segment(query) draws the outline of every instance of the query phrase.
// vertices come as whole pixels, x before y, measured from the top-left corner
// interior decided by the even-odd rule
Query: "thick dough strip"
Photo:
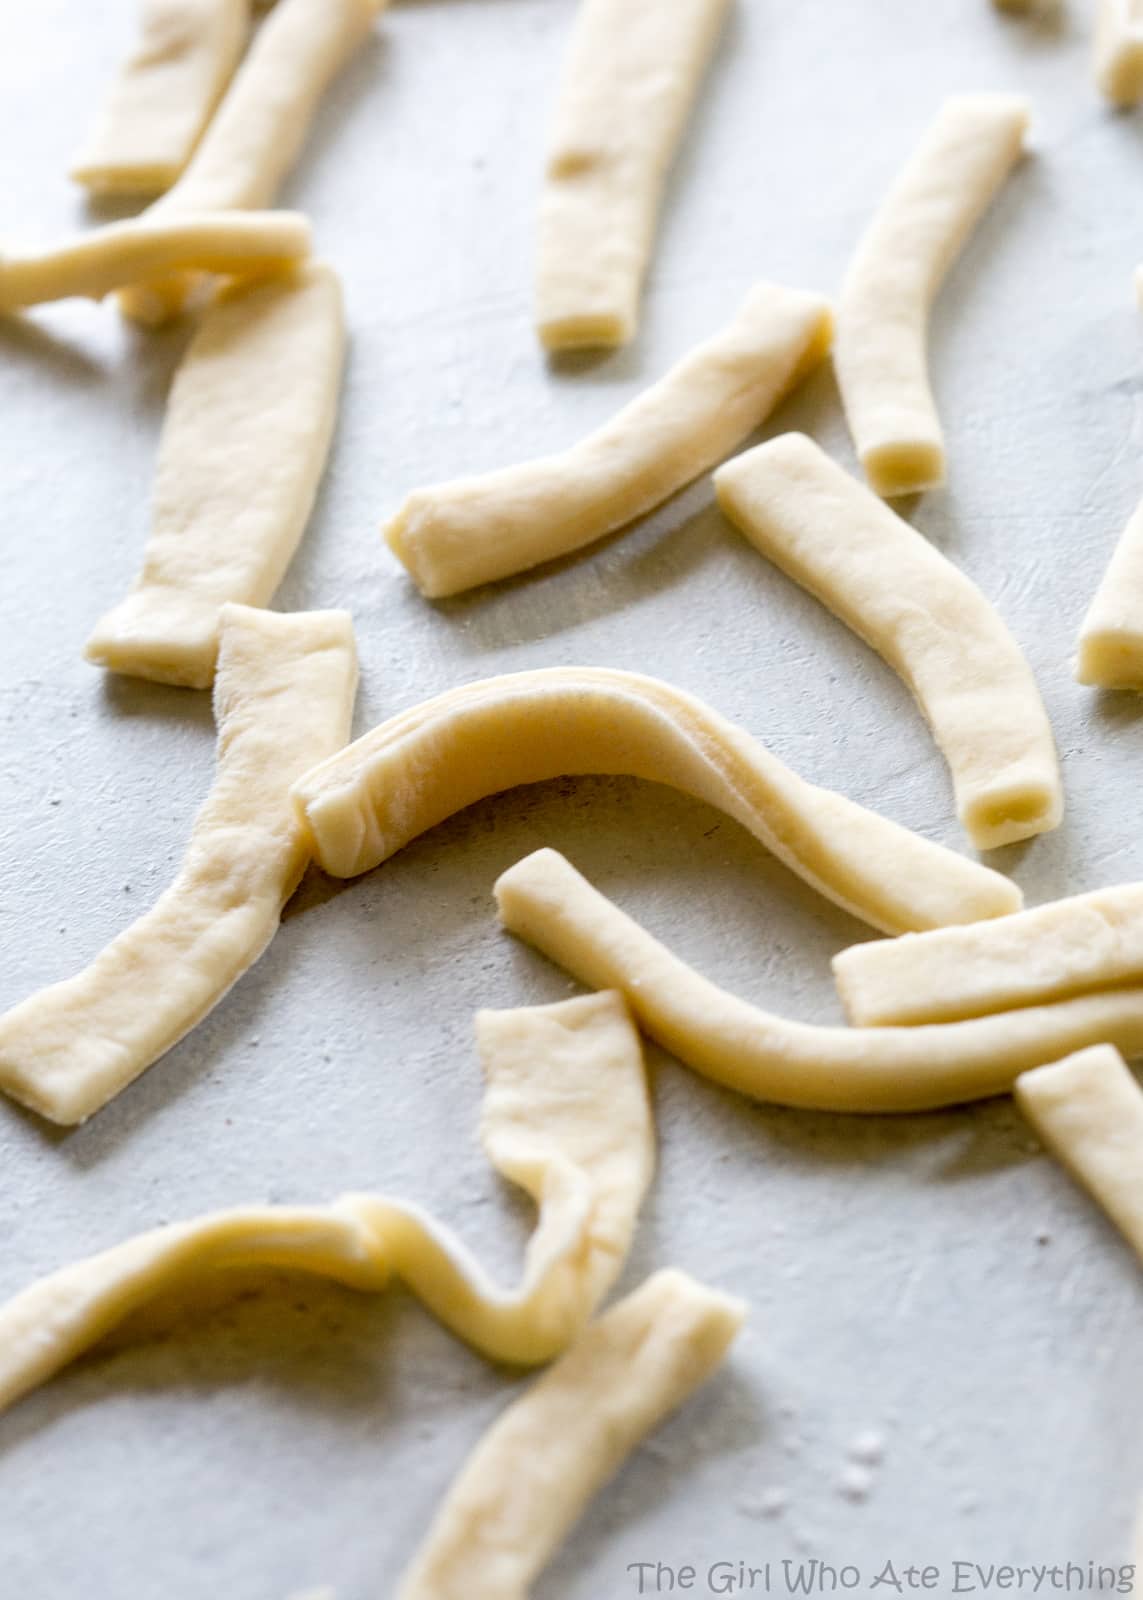
[[[342,294],[336,274],[326,265],[306,265],[290,275],[225,291],[207,313],[175,376],[160,444],[150,532],[141,573],[130,594],[98,623],[85,649],[89,660],[119,672],[199,688],[213,681],[218,649],[221,605],[228,600],[259,607],[269,603],[302,537],[325,464],[336,417],[345,346]]]
[[[636,1445],[716,1370],[742,1324],[746,1309],[740,1302],[705,1288],[678,1270],[659,1271],[587,1329],[572,1348],[499,1417],[480,1442],[446,1496],[426,1540],[398,1589],[398,1600],[526,1600],[533,1583],[600,1487],[610,1480]]]
[[[589,987],[620,989],[645,1032],[699,1073],[754,1099],[798,1108],[857,1113],[908,1112],[940,1108],[1007,1092],[1020,1073],[1097,1042],[1112,1042],[1128,1056],[1143,1054],[1143,988],[1109,992],[969,1021],[914,1028],[853,1029],[802,1024],[777,1017],[723,991],[691,969],[599,893],[557,851],[541,849],[501,876],[495,890],[503,924]]]
[[[138,42],[119,71],[110,94],[70,172],[73,179],[98,195],[159,194],[173,183],[185,167],[243,54],[250,21],[250,0],[142,0]]]
[[[1049,903],[970,928],[940,930],[852,946],[834,958],[833,969],[848,1018],[856,1025],[911,1024],[955,1020],[1143,982],[1143,883],[1114,886]]]
[[[154,215],[108,224],[55,249],[37,252],[0,253],[0,313],[12,312],[35,304],[75,296],[98,299],[123,286],[171,269],[185,269],[232,277],[272,274],[290,267],[309,254],[312,239],[307,219],[296,212],[269,211],[240,213],[202,213],[168,218]]]
[[[1137,1253],[1143,1259],[1143,1092],[1116,1049],[1104,1043],[1020,1076],[1015,1085],[1015,1099],[1048,1148],[1091,1194]]]
[[[832,335],[832,312],[823,298],[772,284],[756,285],[734,320],[721,332],[701,344],[654,385],[598,429],[561,454],[412,493],[384,531],[389,544],[426,597],[437,598],[510,575],[581,548],[646,513],[721,460],[750,433],[827,352]]]
[[[534,1197],[540,1213],[518,1289],[500,1290],[454,1236],[416,1208],[383,1196],[351,1195],[327,1207],[259,1207],[236,1209],[150,1231],[37,1281],[0,1308],[0,1410],[52,1376],[133,1312],[161,1294],[225,1268],[261,1266],[307,1271],[365,1290],[382,1291],[394,1276],[403,1279],[447,1327],[492,1359],[532,1365],[552,1358],[575,1337],[622,1270],[654,1163],[654,1131],[639,1040],[621,996],[602,993],[549,1006],[479,1014],[476,1027],[487,1087],[481,1122],[481,1140],[495,1169]]]
[[[981,591],[959,570],[806,437],[791,433],[751,450],[719,469],[714,480],[720,507],[759,551],[824,603],[887,661],[912,690],[951,769],[959,818],[977,849],[990,849],[1057,827],[1063,811],[1062,787],[1051,728],[1032,673],[1018,645]]]
[[[800,778],[750,736],[684,692],[653,678],[611,669],[555,668],[497,677],[453,690],[388,720],[300,779],[294,793],[322,869],[343,878],[372,869],[427,829],[480,799],[519,785],[566,775],[617,774],[661,782],[706,801],[732,816],[819,892],[881,930],[902,931],[997,915],[1019,908],[1020,892],[1009,880],[837,795]]]
[[[731,0],[675,0],[667,7],[650,0],[581,0],[560,90],[540,205],[536,307],[537,331],[547,349],[619,345],[633,338],[637,325],[640,299],[666,178]]]
[[[1022,152],[1029,111],[1026,100],[1012,95],[980,94],[948,98],[912,159],[903,170],[860,243],[845,280],[840,301],[834,359],[844,407],[859,457],[873,488],[881,495],[899,495],[937,486],[945,477],[945,447],[927,373],[927,325],[930,309],[946,273]]]
[[[1094,39],[1093,68],[1096,84],[1103,95],[1116,106],[1128,107],[1137,103],[1143,95],[1143,3],[1139,0],[1097,0],[1098,8]]]
[[[1081,626],[1075,676],[1081,684],[1111,689],[1143,690],[1143,501],[1127,523]],[[1143,272],[1139,284],[1143,289]]]
[[[298,158],[319,103],[334,76],[359,47],[387,0],[279,0],[264,21],[183,175],[146,214],[149,218],[169,218],[199,211],[255,210],[272,205],[284,180]],[[137,286],[120,296],[121,309],[143,322],[158,322],[182,311],[195,283],[195,275],[184,273],[164,278],[158,271],[154,282]]]
[[[101,1108],[202,1019],[264,951],[277,929],[280,912],[308,864],[308,846],[289,799],[290,786],[319,752],[332,753],[348,738],[357,674],[352,626],[348,613],[337,611],[282,615],[240,606],[225,606],[214,700],[218,728],[217,765],[213,788],[196,818],[179,876],[153,907],[109,944],[82,973],[35,993],[0,1017],[0,1089],[52,1121],[74,1125]]]

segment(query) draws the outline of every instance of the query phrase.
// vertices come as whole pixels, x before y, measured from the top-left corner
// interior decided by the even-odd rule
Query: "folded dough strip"
[[[949,97],[910,162],[899,176],[860,243],[844,283],[839,306],[834,360],[845,412],[861,462],[874,489],[881,495],[900,495],[940,485],[945,478],[945,447],[927,371],[927,324],[930,310],[946,273],[1021,154],[1029,114],[1026,100],[1001,93]]]
[[[1019,1076],[1015,1086],[1015,1099],[1047,1147],[1093,1197],[1143,1259],[1143,1092],[1116,1049],[1105,1043]]]
[[[476,1025],[487,1086],[481,1126],[481,1140],[495,1169],[535,1197],[540,1213],[518,1289],[498,1289],[453,1235],[417,1209],[383,1196],[349,1195],[327,1207],[245,1207],[159,1228],[49,1275],[0,1306],[0,1410],[45,1381],[148,1301],[224,1268],[262,1266],[313,1272],[363,1290],[380,1291],[396,1276],[404,1280],[446,1326],[492,1359],[532,1365],[549,1359],[573,1340],[622,1269],[654,1165],[655,1143],[640,1042],[621,996],[602,993],[549,1006],[479,1014]]]
[[[569,1351],[497,1419],[469,1458],[438,1511],[425,1542],[398,1588],[398,1600],[527,1600],[531,1586],[597,1492],[615,1475],[632,1449],[717,1370],[743,1322],[746,1308],[738,1301],[708,1289],[676,1269],[658,1272],[589,1327]]]
[[[162,218],[151,211],[138,218],[108,224],[50,250],[0,253],[0,313],[9,313],[39,303],[75,296],[99,299],[113,291],[157,273],[182,269],[235,277],[271,274],[288,268],[309,254],[311,242],[309,223],[301,214],[283,211],[203,212]]]
[[[210,793],[196,818],[179,874],[153,907],[111,942],[82,973],[35,993],[0,1017],[0,1089],[54,1122],[75,1125],[102,1107],[207,1015],[266,948],[277,929],[280,913],[309,860],[306,839],[292,808],[288,790],[318,751],[332,752],[348,738],[357,674],[352,624],[347,613],[336,611],[282,615],[240,606],[225,606],[214,700],[218,731],[216,775]]]
[[[278,0],[255,34],[248,52],[182,176],[144,215],[164,218],[199,211],[256,210],[274,204],[279,189],[299,156],[320,101],[336,74],[358,49],[387,0]],[[194,288],[196,276],[185,273],[164,277],[156,272],[154,282],[133,288],[119,298],[123,312],[143,322],[158,322],[182,312]]]
[[[1115,106],[1128,107],[1137,103],[1143,95],[1143,4],[1138,0],[1097,0],[1098,6],[1094,39],[1093,68],[1096,84],[1103,95]]]
[[[719,505],[759,551],[820,600],[883,657],[912,690],[949,765],[954,783],[958,816],[976,848],[991,849],[1057,827],[1063,810],[1062,786],[1052,732],[1036,683],[1023,653],[988,600],[966,576],[804,435],[788,434],[740,455],[714,474]]]
[[[384,531],[388,543],[425,595],[435,599],[510,575],[574,551],[642,516],[721,460],[752,431],[826,353],[832,336],[832,312],[822,297],[763,282],[755,287],[729,326],[696,347],[666,375],[599,428],[562,453],[482,475],[412,492]]]
[[[325,465],[335,422],[346,343],[340,283],[330,266],[308,264],[291,274],[224,292],[206,314],[175,376],[161,438],[149,536],[140,574],[130,594],[98,623],[85,649],[88,659],[118,672],[200,688],[212,683],[218,654],[220,606],[228,600],[261,607],[269,603],[302,537]]]
[[[644,1031],[696,1071],[753,1099],[799,1108],[856,1113],[895,1113],[935,1109],[1008,1092],[1019,1073],[1095,1043],[1112,1042],[1128,1056],[1143,1054],[1143,988],[1114,991],[968,1021],[911,1028],[853,1029],[802,1024],[774,1016],[722,990],[687,966],[599,893],[556,851],[544,849],[526,858],[500,877],[495,891],[503,924],[589,987],[621,990]]]
[[[860,1026],[888,1024],[908,1025],[961,1019],[1143,982],[1143,883],[1114,886],[1052,902],[972,928],[940,930],[853,946],[834,957],[833,969],[849,1021]]]
[[[338,877],[369,871],[435,824],[490,794],[563,775],[618,774],[665,783],[724,810],[818,891],[879,929],[897,931],[977,919],[1019,908],[1020,891],[1007,879],[825,789],[808,784],[747,734],[681,690],[653,678],[611,669],[554,668],[496,677],[450,691],[388,720],[300,779],[294,793],[321,867]]]
[[[674,0],[668,8],[649,0],[581,0],[559,94],[540,203],[536,304],[537,332],[547,349],[622,345],[635,335],[642,291],[666,178],[731,0]]]
[[[1081,684],[1111,689],[1143,690],[1143,511],[1142,501],[1130,518],[1114,550],[1108,566],[1081,626],[1075,676]]]
[[[250,20],[250,0],[141,0],[138,41],[118,72],[106,102],[70,171],[74,180],[98,195],[159,194],[173,183],[185,167],[244,52]]]

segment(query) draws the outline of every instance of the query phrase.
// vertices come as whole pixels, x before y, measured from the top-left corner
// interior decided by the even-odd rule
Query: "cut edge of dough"
[[[897,498],[938,488],[945,483],[947,470],[946,452],[942,439],[898,439],[870,447],[861,453],[860,460],[870,486],[878,495],[887,498]]]
[[[1083,686],[1114,690],[1143,691],[1143,623],[1139,628],[1105,626],[1081,630],[1074,672],[1075,680]]]

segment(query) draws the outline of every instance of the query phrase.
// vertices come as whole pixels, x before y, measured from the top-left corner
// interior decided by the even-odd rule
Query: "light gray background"
[[[933,332],[935,379],[949,434],[951,486],[916,507],[916,525],[983,585],[1029,653],[1055,723],[1069,807],[1057,834],[1001,856],[1034,900],[1143,875],[1143,727],[1138,700],[1080,691],[1068,668],[1078,622],[1117,533],[1143,487],[1138,330],[1130,274],[1143,250],[1143,122],[1106,111],[1088,79],[1088,6],[1075,2],[1060,30],[1002,21],[983,0],[739,0],[671,188],[638,343],[610,359],[552,371],[530,332],[530,280],[541,141],[573,9],[572,0],[410,0],[393,8],[324,111],[284,201],[304,208],[346,284],[353,343],[341,421],[324,492],[279,604],[352,608],[364,666],[357,729],[453,684],[508,669],[568,662],[631,667],[670,678],[746,725],[801,771],[961,849],[945,768],[907,694],[876,658],[761,560],[713,509],[706,482],[577,562],[436,609],[421,601],[377,539],[377,523],[408,488],[562,446],[605,417],[729,315],[757,276],[832,291],[863,223],[947,91],[1015,87],[1035,98],[1035,146],[949,282]],[[753,1319],[725,1373],[636,1458],[538,1588],[542,1600],[616,1600],[635,1592],[628,1561],[829,1560],[1125,1560],[1143,1460],[1138,1268],[1099,1214],[1040,1153],[1009,1103],[901,1120],[818,1117],[747,1105],[652,1050],[662,1167],[624,1281],[671,1262],[748,1298]],[[566,996],[567,978],[496,929],[490,892],[495,874],[536,846],[554,844],[682,955],[736,992],[801,1019],[839,1019],[827,958],[867,931],[803,888],[737,827],[699,804],[638,783],[569,780],[480,804],[346,891],[311,877],[264,961],[196,1032],[84,1130],[63,1137],[0,1103],[0,1293],[152,1224],[247,1200],[313,1201],[375,1185],[430,1205],[506,1276],[515,1273],[529,1218],[491,1177],[474,1140],[479,1093],[470,1013]],[[0,1595],[42,1600],[269,1600],[326,1581],[346,1600],[388,1594],[458,1465],[514,1389],[397,1292],[374,1300],[312,1282],[276,1280],[71,1370],[0,1421]],[[76,303],[0,329],[0,1006],[78,968],[168,881],[212,771],[208,697],[104,679],[80,658],[87,630],[136,570],[163,401],[185,332],[148,336],[122,327],[113,310]],[[6,234],[27,223],[50,234],[85,220],[65,165],[131,32],[131,0],[0,0],[0,185]],[[774,426],[805,425],[850,462],[830,380],[821,374]],[[852,1440],[870,1427],[885,1435],[886,1457],[864,1504],[838,1492]],[[761,1516],[765,1493],[787,1493],[783,1515]]]

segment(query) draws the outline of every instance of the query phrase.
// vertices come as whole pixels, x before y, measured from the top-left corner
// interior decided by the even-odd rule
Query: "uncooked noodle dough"
[[[387,0],[279,0],[263,23],[183,175],[144,215],[163,218],[199,211],[249,210],[271,205],[300,152],[322,95],[339,69],[359,47]],[[193,274],[181,273],[141,285],[120,296],[120,307],[130,316],[151,324],[182,312],[196,281]]]
[[[416,1207],[381,1195],[351,1194],[328,1206],[239,1208],[158,1228],[41,1279],[0,1307],[0,1410],[49,1378],[136,1310],[163,1293],[228,1267],[273,1267],[312,1272],[364,1290],[380,1291],[399,1276],[444,1324],[491,1359],[531,1365],[550,1359],[575,1337],[622,1269],[654,1163],[654,1131],[639,1040],[621,996],[603,993],[548,1006],[478,1014],[477,1034],[487,1087],[481,1122],[481,1142],[497,1171],[532,1195],[540,1212],[518,1289],[501,1291],[456,1238]]]
[[[1143,981],[1143,883],[1114,886],[1049,903],[970,928],[941,930],[852,946],[835,957],[832,965],[848,1018],[858,1026],[954,1020]]]
[[[141,573],[130,594],[98,623],[86,647],[88,659],[122,673],[195,687],[207,687],[213,679],[218,650],[220,605],[229,600],[259,606],[269,603],[302,537],[325,464],[336,416],[345,342],[342,296],[337,276],[328,265],[307,265],[291,275],[225,292],[206,315],[175,376],[160,444],[150,532]]]
[[[1080,1183],[1087,1189],[1143,1259],[1143,1092],[1116,1049],[1104,1043],[1020,1076],[1015,1085],[1016,1100],[1047,1146]]]
[[[412,493],[386,528],[387,541],[426,596],[437,598],[504,577],[578,549],[646,513],[727,455],[826,354],[832,335],[832,312],[823,298],[772,284],[757,285],[730,326],[698,346],[654,385],[598,429],[560,454]]]
[[[1128,521],[1081,626],[1075,676],[1081,684],[1112,689],[1143,689],[1143,502]]]
[[[536,312],[538,336],[548,349],[621,344],[634,337],[640,294],[652,246],[664,183],[731,0],[674,0],[666,7],[654,0],[581,0],[557,105],[540,206]]]
[[[494,678],[452,690],[388,720],[300,779],[294,793],[322,869],[343,878],[372,869],[435,824],[490,794],[563,775],[618,774],[661,782],[713,804],[734,818],[819,892],[881,930],[900,931],[992,916],[1019,908],[1019,890],[1009,881],[830,791],[806,783],[755,740],[696,699],[657,679],[610,669],[552,668]]]
[[[320,751],[328,753],[343,745],[349,733],[357,671],[352,625],[348,613],[337,611],[282,615],[235,605],[224,606],[214,701],[218,727],[217,766],[211,791],[195,821],[180,872],[153,908],[117,937],[78,975],[39,991],[0,1016],[0,1089],[52,1121],[74,1125],[100,1109],[200,1021],[265,950],[277,929],[280,913],[309,861],[307,843],[289,798],[290,786]]]
[[[1143,95],[1143,3],[1139,0],[1097,0],[1098,8],[1095,32],[1093,64],[1095,80],[1100,90],[1113,104],[1123,107],[1134,105]]]
[[[926,489],[945,481],[945,448],[927,372],[927,324],[931,305],[951,264],[1021,154],[1029,114],[1026,100],[1001,93],[949,97],[910,162],[900,174],[860,243],[844,284],[839,307],[834,360],[848,423],[869,482],[880,495],[897,495]]]
[[[39,303],[75,296],[97,299],[159,271],[186,269],[234,277],[269,274],[290,267],[309,254],[311,241],[309,224],[301,214],[282,211],[203,213],[166,218],[149,213],[139,218],[106,225],[52,250],[0,253],[0,314]]]
[[[1057,827],[1064,805],[1053,735],[1037,686],[1022,652],[987,599],[967,577],[806,437],[790,433],[747,452],[722,467],[713,478],[720,506],[760,552],[818,598],[882,656],[912,689],[953,772],[959,818],[976,847],[989,850]]]
[[[242,55],[250,20],[250,0],[142,0],[138,42],[116,76],[111,92],[70,172],[73,179],[99,195],[158,193],[168,188],[184,169]]]
[[[667,1269],[657,1273],[588,1328],[572,1348],[500,1416],[482,1439],[446,1495],[425,1542],[398,1589],[398,1600],[527,1600],[531,1586],[595,1494],[613,1476],[642,1437],[679,1406],[719,1366],[741,1326],[746,1310],[740,1302],[701,1286],[682,1272]]]
[[[1143,1054],[1143,988],[1113,991],[968,1021],[913,1028],[853,1029],[802,1024],[777,1017],[723,991],[683,963],[598,892],[556,851],[541,849],[501,876],[495,890],[504,927],[525,939],[587,986],[622,990],[643,1030],[699,1073],[754,1099],[800,1108],[857,1113],[905,1112],[933,1109],[1008,1092],[1019,1073],[1094,1043],[1113,1042],[1127,1055]]]

